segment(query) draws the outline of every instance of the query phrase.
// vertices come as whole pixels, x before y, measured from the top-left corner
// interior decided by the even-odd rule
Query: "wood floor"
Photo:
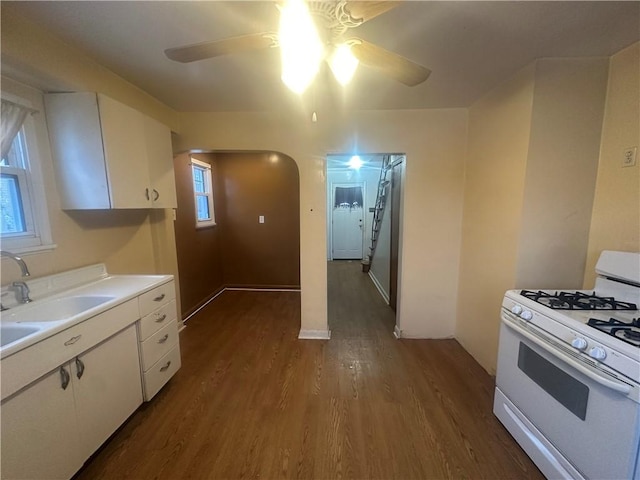
[[[394,317],[356,261],[329,263],[330,341],[298,341],[300,302],[299,292],[226,292],[190,321],[181,335],[182,369],[151,403],[142,406],[85,466],[76,479],[117,479],[244,478],[267,479],[292,478],[317,479],[437,479],[441,478],[502,479],[544,478],[491,413],[493,380],[454,340],[396,340],[393,336]]]

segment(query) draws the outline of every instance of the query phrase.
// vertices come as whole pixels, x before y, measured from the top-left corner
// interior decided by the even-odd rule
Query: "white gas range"
[[[604,251],[596,266],[597,277],[595,289],[587,291],[513,290],[505,293],[502,305],[500,339],[494,405],[495,414],[547,478],[598,479],[640,479],[640,310],[640,253]]]

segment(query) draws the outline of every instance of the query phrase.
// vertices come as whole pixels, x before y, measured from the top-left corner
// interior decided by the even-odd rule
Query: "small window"
[[[55,248],[52,242],[43,183],[40,167],[35,128],[35,121],[44,121],[40,112],[27,115],[11,144],[7,153],[0,158],[0,228],[2,248],[18,253]],[[25,108],[31,109],[25,100],[11,98],[8,103],[19,104]],[[3,103],[8,95],[3,93]]]
[[[192,158],[191,161],[192,168],[193,188],[195,204],[196,220],[196,228],[206,227],[215,225],[215,218],[213,196],[211,167],[208,163],[202,162]]]

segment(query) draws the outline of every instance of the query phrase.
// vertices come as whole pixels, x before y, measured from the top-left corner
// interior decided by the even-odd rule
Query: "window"
[[[196,228],[206,227],[215,225],[215,219],[212,183],[211,166],[207,163],[191,158],[194,199],[195,203],[196,221]]]
[[[43,113],[27,114],[22,123],[16,125],[17,131],[8,150],[0,159],[0,229],[2,249],[20,253],[53,248],[47,210],[47,205],[39,162],[39,158],[36,137],[36,116],[38,121],[44,121]],[[16,104],[33,112],[27,101],[2,93],[3,110],[3,124],[5,120],[6,105],[9,109]]]

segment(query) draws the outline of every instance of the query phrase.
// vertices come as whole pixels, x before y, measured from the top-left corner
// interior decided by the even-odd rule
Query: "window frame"
[[[191,182],[194,198],[194,207],[195,225],[196,229],[212,227],[216,225],[213,192],[212,168],[210,164],[191,157]],[[203,220],[198,220],[198,200],[201,196],[206,198],[210,216],[210,218]],[[195,181],[194,170],[198,169],[203,172],[205,192],[197,192],[195,186]]]
[[[28,114],[20,130],[23,136],[23,145],[26,152],[24,160],[24,168],[13,166],[0,166],[0,172],[17,176],[25,223],[25,232],[5,234],[0,233],[1,248],[19,254],[28,254],[48,250],[52,250],[57,247],[53,241],[49,219],[47,198],[42,171],[42,155],[38,143],[38,132],[44,124],[44,113],[35,109],[32,102],[28,99],[2,91],[0,95],[2,99],[21,105],[36,112]]]

